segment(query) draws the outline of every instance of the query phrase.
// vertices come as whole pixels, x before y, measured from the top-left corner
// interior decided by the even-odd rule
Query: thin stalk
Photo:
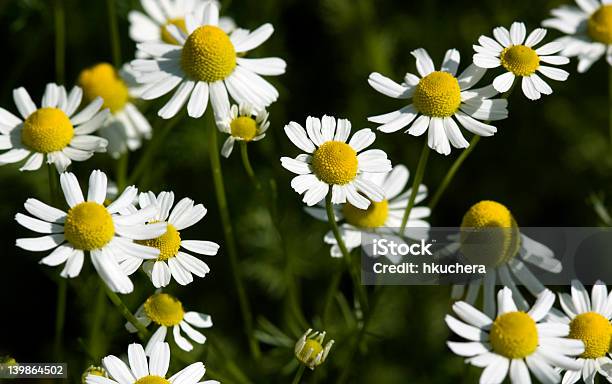
[[[149,332],[146,328],[132,313],[125,304],[120,297],[107,286],[106,283],[102,282],[106,294],[110,300],[119,311],[126,320],[128,321],[137,329],[139,337],[143,342],[147,340],[149,336]]]
[[[248,152],[247,142],[241,140],[240,145],[240,149],[243,166],[249,178],[262,199],[263,199],[278,237],[285,260],[285,270],[287,282],[287,291],[290,307],[299,323],[304,328],[309,328],[310,326],[306,320],[299,304],[298,290],[295,281],[295,276],[292,270],[289,255],[288,247],[285,240],[278,222],[278,217],[276,217],[273,203],[264,192],[261,182],[259,181],[251,164]]]
[[[468,148],[462,151],[460,155],[455,161],[450,168],[443,179],[440,185],[433,196],[429,204],[430,210],[433,210],[437,205],[441,197],[445,191],[459,169],[463,163],[470,154],[476,147],[476,146],[480,140],[480,135],[474,135],[471,140],[469,144]]]
[[[400,234],[403,235],[410,216],[410,213],[414,205],[417,194],[425,172],[426,166],[430,152],[429,144],[425,142],[419,159],[414,179],[413,180],[411,192],[402,220],[400,230]]]
[[[328,321],[329,311],[330,311],[333,300],[336,293],[342,277],[342,270],[338,269],[334,274],[330,282],[325,296],[324,301],[322,312],[322,323],[325,329],[326,325],[327,327]]]
[[[333,234],[340,249],[353,282],[355,293],[361,305],[361,310],[363,311],[367,310],[368,305],[366,292],[361,284],[360,277],[357,271],[355,271],[350,252],[347,249],[336,222],[332,201],[332,195],[331,192],[327,194],[325,201],[327,216]]]
[[[105,290],[103,286],[104,282],[100,280],[100,285],[97,292],[94,307],[93,320],[91,321],[91,325],[87,344],[89,347],[90,354],[95,358],[93,359],[98,359],[100,354],[98,350],[99,345],[98,345],[100,338],[99,338],[101,326],[103,321],[106,305],[105,296]]]
[[[164,143],[165,138],[176,124],[181,121],[183,115],[178,115],[169,120],[163,120],[164,124],[161,128],[155,130],[152,138],[143,151],[138,162],[127,180],[126,185],[131,185],[139,181],[142,176],[149,168],[150,163],[154,157],[162,143]]]
[[[302,378],[305,371],[306,366],[302,364],[301,363],[292,382],[292,384],[298,384],[300,383]]]
[[[121,51],[119,31],[118,25],[117,14],[115,4],[115,0],[106,0],[107,8],[110,37],[112,57],[113,64],[116,69],[120,69],[122,62],[121,55]]]
[[[55,62],[56,80],[59,84],[63,84],[65,80],[65,21],[64,0],[55,0],[54,5],[55,42]]]
[[[117,186],[119,193],[127,186],[127,176],[129,160],[129,151],[125,150],[127,151],[121,155],[117,160],[116,165],[116,175],[115,175]]]
[[[612,66],[608,66],[608,72],[609,100],[609,130],[611,146],[612,146]]]
[[[253,317],[239,269],[238,256],[238,252],[235,241],[232,224],[225,191],[221,166],[220,161],[216,127],[213,120],[210,125],[209,150],[209,155],[215,191],[221,218],[226,244],[227,251],[235,287],[238,295],[239,304],[244,324],[244,330],[248,339],[250,350],[252,355],[255,359],[259,359],[261,355],[259,345],[254,336],[253,321]]]

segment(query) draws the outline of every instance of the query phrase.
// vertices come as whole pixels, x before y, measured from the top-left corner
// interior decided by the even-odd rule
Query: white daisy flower
[[[562,263],[555,258],[552,250],[522,233],[509,209],[500,203],[493,201],[482,201],[472,206],[467,212],[462,219],[460,234],[450,236],[451,242],[440,254],[453,254],[460,251],[462,256],[469,262],[475,264],[483,264],[487,266],[487,274],[482,278],[472,280],[467,287],[467,293],[465,285],[453,285],[452,296],[455,299],[463,298],[473,306],[477,299],[482,285],[483,291],[483,310],[490,317],[495,313],[495,286],[498,281],[512,291],[515,302],[521,310],[527,310],[530,306],[516,285],[523,284],[533,296],[539,295],[545,288],[529,269],[528,264],[551,273],[559,273],[562,269]]]
[[[50,254],[42,259],[40,263],[51,266],[66,264],[60,276],[70,278],[78,276],[81,270],[86,252],[90,255],[92,263],[100,276],[113,291],[125,294],[133,291],[133,285],[126,271],[118,264],[118,257],[126,255],[140,260],[157,258],[160,253],[159,249],[140,245],[136,241],[154,238],[166,232],[166,223],[144,224],[156,216],[157,210],[153,205],[126,215],[122,214],[131,204],[138,191],[134,186],[127,187],[119,197],[107,207],[103,205],[107,192],[107,177],[102,171],[94,170],[90,176],[87,200],[85,200],[76,176],[71,173],[61,173],[60,182],[69,210],[65,212],[32,198],[26,200],[24,207],[33,217],[18,213],[15,218],[18,223],[29,229],[46,235],[41,237],[17,239],[16,246],[31,251],[46,251],[54,249]]]
[[[607,63],[612,66],[612,2],[608,0],[576,0],[577,7],[564,5],[551,11],[553,17],[542,22],[543,26],[556,29],[567,35],[556,40],[564,46],[561,55],[578,58],[578,72],[584,73],[598,60],[605,54]]]
[[[209,328],[213,326],[212,321],[209,315],[191,311],[185,312],[182,303],[175,297],[166,293],[162,293],[158,291],[146,300],[135,313],[135,317],[146,327],[153,323],[159,327],[150,338],[146,345],[145,352],[149,356],[157,343],[165,341],[168,328],[172,328],[173,337],[176,344],[182,349],[189,352],[193,349],[193,344],[180,334],[182,329],[191,340],[199,344],[205,344],[206,338],[204,335],[192,327],[193,326],[200,328]],[[129,321],[125,325],[128,331],[134,333],[139,332]]]
[[[372,173],[388,173],[391,169],[391,164],[383,150],[373,149],[361,152],[375,141],[376,135],[368,128],[356,132],[347,144],[352,124],[346,119],[336,119],[330,116],[324,116],[320,119],[309,116],[306,121],[306,130],[299,124],[292,121],[284,127],[285,132],[293,144],[306,153],[299,155],[295,158],[281,157],[282,167],[298,175],[292,179],[291,186],[299,194],[304,193],[303,202],[310,206],[315,205],[326,197],[331,187],[332,203],[339,204],[348,202],[359,209],[367,209],[371,201],[380,202],[385,198],[383,189],[365,177]]]
[[[86,384],[197,384],[219,384],[219,382],[214,380],[207,380],[200,382],[206,371],[203,363],[197,362],[190,365],[168,378],[166,378],[170,363],[170,348],[168,344],[164,342],[155,344],[148,360],[142,345],[135,343],[128,345],[128,364],[112,354],[102,359],[103,366],[109,374],[110,379],[95,375],[88,375],[86,378]]]
[[[612,340],[612,326],[610,322],[612,318],[612,295],[608,296],[607,287],[602,281],[597,281],[593,287],[590,295],[583,285],[577,280],[572,280],[571,295],[564,293],[559,293],[559,299],[563,313],[554,309],[549,315],[549,319],[554,322],[558,322],[565,327],[569,326],[569,338],[581,340],[585,346],[585,351],[577,360],[580,365],[579,369],[566,371],[563,378],[563,384],[573,384],[582,378],[585,383],[593,384],[598,372],[609,380],[612,368],[612,359],[608,356],[610,344]]]
[[[186,102],[189,116],[197,118],[204,114],[209,100],[217,117],[227,116],[229,107],[228,92],[237,103],[248,103],[259,109],[267,106],[278,99],[278,91],[259,75],[279,75],[285,72],[285,62],[279,58],[246,59],[242,54],[259,46],[273,34],[273,25],[265,24],[252,32],[238,28],[229,35],[219,27],[219,10],[216,4],[207,1],[203,11],[185,16],[186,33],[173,25],[167,26],[167,31],[180,44],[176,45],[154,42],[140,43],[137,47],[141,51],[152,56],[152,59],[140,59],[132,62],[132,67],[137,72],[136,80],[147,87],[142,94],[143,99],[150,100],[163,96],[178,87],[171,98],[158,113],[163,119],[174,117]]]
[[[323,345],[326,336],[326,332],[314,331],[312,329],[308,329],[296,343],[294,347],[294,354],[299,361],[312,370],[323,363],[326,359],[335,341],[329,339],[325,345]]]
[[[378,73],[372,73],[367,82],[377,91],[387,96],[399,99],[410,99],[410,104],[396,111],[368,118],[369,121],[380,124],[378,130],[387,133],[395,132],[409,125],[410,127],[406,132],[415,136],[420,136],[428,130],[428,146],[439,153],[447,155],[451,152],[451,145],[456,148],[467,148],[469,144],[462,134],[457,123],[476,135],[491,136],[497,131],[496,127],[482,122],[505,119],[508,115],[506,99],[490,99],[498,94],[491,86],[475,89],[471,89],[482,77],[486,71],[474,65],[470,65],[457,77],[460,55],[456,49],[447,50],[440,70],[436,71],[432,60],[425,49],[420,48],[411,52],[416,59],[416,64],[419,76],[407,72],[401,85]]]
[[[68,95],[63,87],[50,82],[46,87],[41,103],[38,109],[25,88],[21,87],[13,91],[14,102],[23,120],[4,109],[0,108],[0,150],[9,150],[0,155],[0,165],[15,163],[27,158],[26,162],[19,170],[35,171],[41,167],[45,154],[47,163],[55,165],[59,173],[64,172],[72,161],[84,161],[90,158],[94,152],[105,152],[107,144],[106,139],[90,135],[99,129],[111,112],[107,109],[100,111],[104,100],[97,98],[79,112],[75,113],[81,103],[82,89],[74,86]]]
[[[207,263],[181,249],[187,250],[198,254],[212,256],[217,254],[220,245],[210,241],[192,240],[185,240],[181,238],[181,231],[198,223],[207,213],[206,208],[201,204],[194,205],[194,201],[188,198],[181,199],[174,207],[174,192],[162,192],[157,196],[152,192],[140,194],[138,200],[141,209],[146,209],[150,207],[158,207],[157,214],[150,218],[150,223],[162,223],[167,224],[167,231],[159,237],[146,239],[138,243],[160,250],[156,260],[145,261],[143,265],[144,270],[150,278],[154,286],[158,288],[167,286],[170,282],[172,276],[180,285],[187,285],[193,281],[193,275],[204,277],[210,270]],[[132,272],[138,269],[143,262],[143,258],[139,258],[126,254],[119,261],[125,270]]]
[[[109,109],[111,114],[100,129],[99,134],[108,140],[107,152],[115,159],[128,150],[133,151],[140,148],[143,138],[150,139],[152,132],[151,125],[143,115],[131,101],[139,96],[142,91],[141,87],[136,84],[130,68],[126,64],[118,74],[113,66],[107,63],[100,63],[82,71],[79,76],[78,83],[82,88],[85,101],[90,101],[100,96],[104,101],[103,107]]]
[[[246,141],[244,142],[257,141],[263,139],[270,124],[268,120],[269,114],[265,109],[256,109],[248,104],[243,103],[238,106],[233,104],[228,115],[223,117],[217,121],[217,125],[220,131],[229,135],[224,144],[221,150],[221,154],[226,158],[230,156],[233,150],[235,141]]]
[[[508,374],[513,384],[522,384],[531,383],[530,371],[540,383],[558,383],[561,378],[556,368],[569,369],[578,369],[581,365],[572,357],[580,354],[585,350],[582,341],[563,338],[569,334],[569,327],[543,320],[556,300],[554,294],[548,290],[543,291],[538,297],[535,303],[528,312],[518,310],[512,296],[512,291],[505,287],[497,293],[498,309],[496,317],[489,317],[466,302],[455,302],[452,309],[459,319],[449,315],[445,317],[446,323],[453,332],[465,339],[469,342],[447,342],[448,347],[457,355],[467,357],[466,363],[484,368],[479,383],[502,383]]]
[[[553,93],[552,89],[536,72],[556,81],[565,81],[569,75],[567,71],[547,65],[541,64],[562,65],[569,63],[569,58],[557,54],[564,48],[561,43],[554,41],[543,45],[537,49],[533,48],[540,43],[545,37],[547,30],[542,28],[536,28],[526,38],[526,28],[523,22],[514,22],[511,26],[509,31],[504,27],[498,27],[493,30],[494,39],[486,36],[479,36],[479,45],[472,46],[476,52],[473,57],[474,64],[482,68],[496,68],[501,66],[507,71],[494,79],[493,86],[499,92],[505,92],[509,90],[517,77],[522,77],[521,86],[524,94],[528,99],[535,100],[539,99],[542,94],[549,95]]]
[[[208,0],[140,0],[144,13],[139,11],[130,11],[128,15],[130,26],[129,32],[131,39],[138,43],[147,42],[155,42],[171,44],[179,44],[175,38],[168,32],[167,27],[173,25],[180,29],[182,32],[187,33],[185,19],[187,14],[200,12]],[[235,23],[230,17],[221,17],[219,20],[219,26],[224,32],[229,33],[233,31],[236,27]],[[219,1],[213,0],[212,1],[220,8]]]
[[[362,234],[366,233],[393,234],[398,235],[406,205],[412,190],[404,190],[409,178],[409,171],[404,165],[396,165],[388,174],[383,173],[368,175],[367,178],[382,189],[385,198],[379,202],[371,202],[370,206],[365,210],[357,208],[349,203],[334,206],[336,221],[345,221],[339,228],[344,242],[349,252],[362,245]],[[412,210],[406,227],[405,236],[415,235],[414,229],[426,229],[430,227],[429,223],[423,219],[429,217],[430,211],[428,207],[415,206]],[[331,244],[330,253],[332,257],[342,257],[342,253],[331,230],[325,235],[324,240],[327,244]],[[319,207],[305,208],[306,212],[317,219],[328,222],[326,208],[319,203]],[[421,184],[415,200],[416,205],[427,197],[427,187]],[[396,255],[388,255],[391,261],[398,262],[400,257]]]

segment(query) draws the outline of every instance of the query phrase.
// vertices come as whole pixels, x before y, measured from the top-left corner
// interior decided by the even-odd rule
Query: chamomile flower
[[[579,356],[578,361],[580,368],[566,371],[563,378],[563,384],[572,384],[576,382],[582,377],[585,383],[593,383],[597,372],[609,379],[610,369],[612,365],[612,359],[608,356],[610,344],[612,340],[612,326],[610,322],[612,318],[612,296],[608,296],[606,285],[598,280],[593,287],[589,299],[589,293],[578,280],[572,280],[571,295],[564,293],[559,294],[559,299],[563,312],[553,310],[549,316],[550,321],[559,322],[560,327],[569,328],[569,338],[581,340],[585,346],[584,352]]]
[[[166,293],[158,292],[150,296],[136,312],[135,317],[146,327],[153,323],[158,327],[149,340],[145,348],[146,355],[150,355],[156,343],[165,341],[168,328],[172,328],[173,337],[176,344],[182,349],[190,352],[193,348],[193,344],[180,334],[183,330],[191,340],[199,344],[204,344],[206,340],[205,336],[193,327],[204,328],[208,328],[212,327],[212,321],[209,315],[191,311],[185,312],[182,303],[175,297]],[[133,333],[138,331],[129,321],[125,325],[127,330]]]
[[[130,28],[129,32],[131,39],[138,43],[145,42],[161,42],[169,44],[178,44],[177,40],[168,32],[167,27],[172,24],[187,34],[185,18],[187,14],[201,12],[202,8],[208,0],[141,0],[141,5],[145,13],[138,11],[130,11],[128,17],[130,24]],[[228,17],[221,17],[219,20],[219,27],[228,34],[236,28],[234,21]],[[219,2],[214,0],[214,2],[219,8]]]
[[[185,250],[204,255],[213,256],[217,254],[220,245],[210,241],[194,240],[185,240],[181,238],[181,231],[198,223],[207,213],[206,208],[201,204],[194,205],[194,201],[188,198],[181,199],[174,207],[174,192],[162,192],[157,196],[152,192],[140,194],[138,200],[141,209],[148,209],[154,207],[158,207],[157,213],[150,220],[151,225],[158,223],[167,224],[167,231],[158,237],[152,237],[138,241],[139,243],[159,250],[158,258],[151,260],[144,261],[143,268],[151,280],[154,286],[158,288],[167,286],[172,278],[181,285],[187,285],[193,281],[193,275],[204,277],[210,270],[207,264],[198,258],[184,251]],[[130,272],[136,271],[144,259],[125,254],[119,261],[123,268]]]
[[[455,302],[452,309],[458,318],[448,315],[444,318],[450,329],[459,336],[470,341],[466,342],[447,342],[448,347],[457,355],[467,357],[466,363],[484,368],[479,383],[502,383],[508,374],[513,384],[531,383],[530,372],[542,383],[558,383],[561,378],[556,368],[569,369],[578,369],[581,365],[572,357],[580,354],[585,350],[582,341],[563,338],[569,334],[568,327],[546,321],[545,318],[555,301],[555,295],[548,290],[543,291],[538,297],[535,303],[527,312],[518,310],[512,296],[512,291],[505,287],[497,293],[498,310],[495,317],[487,316],[466,302]]]
[[[557,40],[564,46],[561,55],[578,58],[578,72],[584,73],[598,60],[605,54],[608,65],[612,65],[612,3],[608,0],[576,0],[578,7],[565,5],[552,10],[551,13],[553,17],[542,22],[543,26],[556,29],[567,35]]]
[[[258,141],[263,139],[270,124],[268,120],[269,114],[265,109],[255,109],[249,104],[242,103],[240,106],[232,105],[228,115],[217,121],[217,125],[220,131],[229,135],[224,144],[221,150],[221,154],[226,158],[230,156],[233,150],[235,141],[245,141],[243,142]]]
[[[474,64],[482,68],[492,68],[503,67],[506,72],[496,77],[493,82],[494,88],[499,92],[506,92],[511,88],[517,77],[522,78],[521,87],[524,94],[528,99],[535,100],[539,99],[542,94],[549,95],[553,93],[552,89],[536,72],[556,81],[565,81],[570,74],[566,71],[549,65],[564,65],[570,61],[567,57],[556,55],[564,48],[561,43],[554,41],[535,48],[545,37],[547,30],[542,28],[536,28],[526,38],[526,28],[523,22],[514,22],[511,26],[509,31],[504,27],[498,27],[493,30],[494,39],[486,36],[480,36],[479,41],[480,45],[473,46],[476,52],[473,57]]]
[[[298,360],[312,370],[323,363],[327,357],[334,343],[334,340],[329,340],[323,347],[323,343],[326,335],[326,331],[321,332],[308,329],[296,343],[294,349],[294,353]]]
[[[128,361],[129,365],[114,355],[109,355],[102,359],[103,365],[109,375],[109,379],[101,376],[93,375],[88,375],[86,378],[86,384],[194,384],[198,383],[203,384],[218,384],[218,382],[213,380],[207,380],[200,382],[206,371],[203,363],[199,362],[194,363],[186,367],[167,379],[171,356],[169,344],[161,341],[154,346],[148,360],[142,345],[135,343],[128,345]]]
[[[366,177],[370,174],[385,173],[391,171],[391,165],[384,151],[377,149],[363,150],[375,142],[375,134],[368,128],[356,132],[347,144],[352,124],[346,119],[337,119],[326,115],[321,119],[308,116],[306,121],[306,131],[299,123],[291,122],[284,127],[285,132],[292,143],[305,152],[295,158],[281,157],[282,167],[298,175],[292,179],[291,186],[299,195],[304,193],[303,202],[310,206],[315,205],[326,197],[328,193],[332,193],[332,203],[339,204],[348,202],[359,209],[367,209],[371,202],[381,202],[385,198],[383,189]]]
[[[86,252],[91,258],[92,263],[100,276],[113,291],[124,293],[132,293],[133,285],[126,272],[119,264],[117,259],[124,255],[141,260],[157,258],[160,254],[159,249],[139,244],[135,241],[155,238],[166,232],[166,223],[144,224],[156,215],[157,209],[153,206],[138,210],[126,215],[121,214],[132,202],[138,191],[134,186],[127,187],[119,197],[108,206],[103,205],[107,194],[107,177],[103,172],[96,170],[90,174],[87,200],[85,200],[76,176],[71,173],[62,173],[60,177],[61,187],[69,208],[68,213],[32,198],[26,200],[24,207],[33,217],[19,213],[14,217],[18,223],[31,230],[46,235],[41,237],[17,239],[16,245],[23,249],[35,252],[53,250],[50,254],[42,259],[40,263],[51,266],[65,264],[60,276],[67,278],[79,276]]]
[[[457,252],[470,263],[477,264],[484,264],[487,268],[487,273],[483,278],[471,280],[467,288],[467,294],[465,285],[454,285],[452,295],[454,299],[459,299],[465,296],[465,300],[473,305],[478,297],[481,286],[483,287],[484,306],[483,310],[490,317],[495,313],[495,286],[498,281],[512,291],[515,302],[521,310],[526,310],[529,306],[526,300],[519,290],[515,280],[524,285],[533,296],[539,295],[545,288],[529,269],[527,263],[550,273],[558,273],[563,269],[560,261],[554,258],[554,254],[551,249],[523,234],[509,209],[500,203],[493,201],[481,201],[470,208],[463,217],[459,234],[450,236],[451,242],[442,252],[453,254]]]
[[[84,161],[90,158],[94,152],[105,152],[107,144],[107,139],[90,135],[99,129],[110,113],[107,109],[100,111],[104,100],[96,98],[77,114],[76,112],[81,102],[83,91],[78,87],[74,87],[68,95],[63,87],[50,82],[46,87],[39,109],[25,89],[21,87],[13,91],[14,102],[23,120],[4,109],[0,108],[0,150],[9,150],[0,155],[0,165],[16,163],[28,158],[20,170],[34,171],[40,168],[46,156],[47,163],[55,165],[59,173],[64,172],[72,161]]]
[[[371,202],[370,206],[364,210],[347,203],[334,207],[336,221],[344,221],[340,228],[344,243],[349,251],[362,245],[362,233],[398,234],[407,202],[411,193],[411,189],[404,191],[409,178],[409,171],[404,165],[396,165],[389,173],[368,175],[367,178],[381,188],[385,198],[379,202]],[[413,229],[426,229],[430,227],[429,223],[425,220],[430,214],[429,208],[416,206],[412,210],[407,224],[405,233],[408,237]],[[342,253],[331,230],[324,237],[325,242],[332,245],[330,251],[331,257],[342,257]],[[320,207],[305,208],[306,212],[317,219],[328,222],[327,214],[324,206],[319,203]],[[416,205],[427,197],[427,187],[421,184],[415,200]]]
[[[432,60],[426,50],[421,48],[410,52],[416,59],[417,70],[421,78],[408,72],[401,85],[378,73],[372,73],[367,82],[377,91],[387,96],[399,99],[410,99],[410,103],[399,110],[381,115],[369,117],[369,121],[380,124],[378,130],[387,133],[395,132],[410,125],[406,132],[415,136],[419,136],[428,131],[428,146],[439,153],[447,155],[451,152],[451,145],[456,148],[467,148],[469,144],[461,133],[458,123],[473,134],[484,136],[491,136],[497,131],[496,127],[482,122],[505,119],[508,115],[506,99],[491,99],[498,93],[489,86],[476,89],[471,89],[482,77],[486,71],[472,64],[457,76],[460,59],[460,53],[454,49],[447,50],[440,70],[436,71]]]
[[[151,42],[137,44],[138,50],[151,56],[151,59],[140,59],[132,62],[132,67],[137,72],[136,80],[146,86],[142,94],[143,99],[149,100],[158,98],[177,88],[170,100],[158,111],[159,116],[166,119],[174,117],[186,102],[189,116],[199,118],[205,113],[209,99],[216,117],[227,116],[229,107],[228,92],[237,103],[248,103],[257,108],[264,108],[278,99],[278,91],[259,75],[279,75],[284,73],[286,64],[281,58],[247,59],[243,54],[259,46],[273,34],[273,26],[266,23],[253,32],[238,28],[229,35],[219,27],[219,8],[214,2],[206,2],[202,12],[185,15],[186,33],[174,25],[167,26],[166,30],[178,43],[177,45]]]
[[[151,125],[143,115],[132,102],[134,98],[139,97],[142,88],[136,84],[128,64],[124,66],[118,73],[113,66],[107,63],[100,63],[82,71],[79,76],[78,83],[82,88],[85,101],[90,101],[100,96],[104,101],[103,107],[109,109],[111,114],[100,129],[99,134],[108,140],[107,152],[113,157],[117,158],[128,149],[132,151],[141,147],[142,138],[149,139],[152,133]]]

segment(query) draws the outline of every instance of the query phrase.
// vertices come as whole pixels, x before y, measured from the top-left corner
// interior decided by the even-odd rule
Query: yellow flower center
[[[235,119],[230,123],[231,131],[231,135],[242,139],[246,141],[250,141],[256,136],[257,132],[257,125],[256,121],[252,117],[244,116],[240,116]]]
[[[68,117],[62,110],[55,108],[40,108],[34,112],[25,120],[21,134],[21,142],[28,148],[33,151],[41,153],[49,153],[59,151],[65,148],[71,141],[74,135],[74,128]]]
[[[528,76],[534,73],[540,65],[540,59],[535,50],[524,45],[515,45],[505,48],[500,54],[500,61],[504,68],[518,76]]]
[[[198,28],[189,35],[183,47],[181,59],[181,65],[186,74],[193,79],[210,83],[224,79],[231,74],[236,65],[236,53],[234,47],[227,34],[222,30],[215,26],[206,25]]]
[[[157,324],[169,327],[179,324],[182,320],[185,313],[181,302],[173,296],[165,293],[156,293],[147,299],[144,304],[144,310],[147,317]]]
[[[461,252],[472,262],[476,264],[483,264],[489,266],[497,266],[506,263],[518,253],[520,245],[520,230],[510,211],[502,204],[492,201],[481,201],[470,208],[463,218],[460,232]]]
[[[137,380],[134,384],[170,384],[170,381],[166,380],[166,379],[159,376],[151,375],[147,375]]]
[[[581,356],[582,358],[593,359],[606,356],[609,350],[612,337],[612,326],[606,318],[600,314],[595,312],[588,312],[577,315],[570,323],[570,331],[569,338],[582,340],[585,345],[585,351]]]
[[[186,25],[184,18],[172,18],[168,19],[165,25],[161,26],[160,31],[161,29],[161,40],[166,43],[176,45],[180,45],[178,41],[169,33],[167,28],[170,24],[175,26],[185,33],[187,33]]]
[[[448,117],[453,115],[459,108],[461,101],[461,91],[457,79],[448,72],[438,71],[431,73],[420,80],[413,95],[413,102],[418,111],[426,116],[437,117]]]
[[[180,248],[181,240],[180,233],[172,224],[168,223],[166,233],[154,239],[146,240],[137,240],[136,242],[147,246],[156,248],[160,250],[159,258],[157,259],[161,261],[166,260],[176,256]]]
[[[365,210],[360,209],[348,203],[343,205],[342,212],[347,222],[352,225],[362,228],[377,228],[384,225],[388,216],[388,202],[386,199],[380,202],[371,202],[368,208]]]
[[[68,211],[64,226],[64,235],[67,241],[76,248],[88,251],[101,248],[111,241],[115,233],[113,221],[110,214],[104,206],[95,202],[83,202],[73,207]]]
[[[608,4],[606,5],[602,5],[597,11],[592,14],[588,20],[587,29],[588,35],[595,41],[605,44],[612,44],[612,4]]]
[[[535,321],[527,314],[523,312],[509,312],[497,317],[493,323],[490,332],[490,339],[493,350],[497,353],[508,358],[514,359],[518,359],[526,357],[532,354],[536,349],[538,345],[538,333]]]
[[[358,162],[356,152],[351,146],[343,142],[335,141],[329,141],[324,143],[314,152],[311,165],[315,174],[323,181],[328,184],[336,184],[341,185],[349,183],[356,177],[358,168]]]
[[[128,87],[118,74],[114,67],[107,63],[101,63],[82,71],[79,76],[78,83],[82,88],[85,101],[90,102],[97,97],[101,97],[104,101],[103,108],[109,108],[113,114],[123,110],[129,99],[129,94]]]
[[[307,365],[310,365],[318,354],[323,351],[323,347],[320,342],[314,339],[307,339],[303,347],[297,354],[298,359]]]

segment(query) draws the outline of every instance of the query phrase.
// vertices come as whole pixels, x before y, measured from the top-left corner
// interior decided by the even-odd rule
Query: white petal
[[[145,376],[149,375],[147,360],[144,349],[143,349],[142,345],[135,343],[128,345],[128,357],[131,370],[137,380]]]
[[[416,59],[417,70],[422,77],[424,77],[431,73],[435,71],[435,67],[431,58],[425,49],[421,48],[412,51],[411,53]]]
[[[216,255],[218,251],[220,246],[216,243],[210,241],[190,240],[181,240],[181,247],[193,252],[200,254],[212,256]]]

